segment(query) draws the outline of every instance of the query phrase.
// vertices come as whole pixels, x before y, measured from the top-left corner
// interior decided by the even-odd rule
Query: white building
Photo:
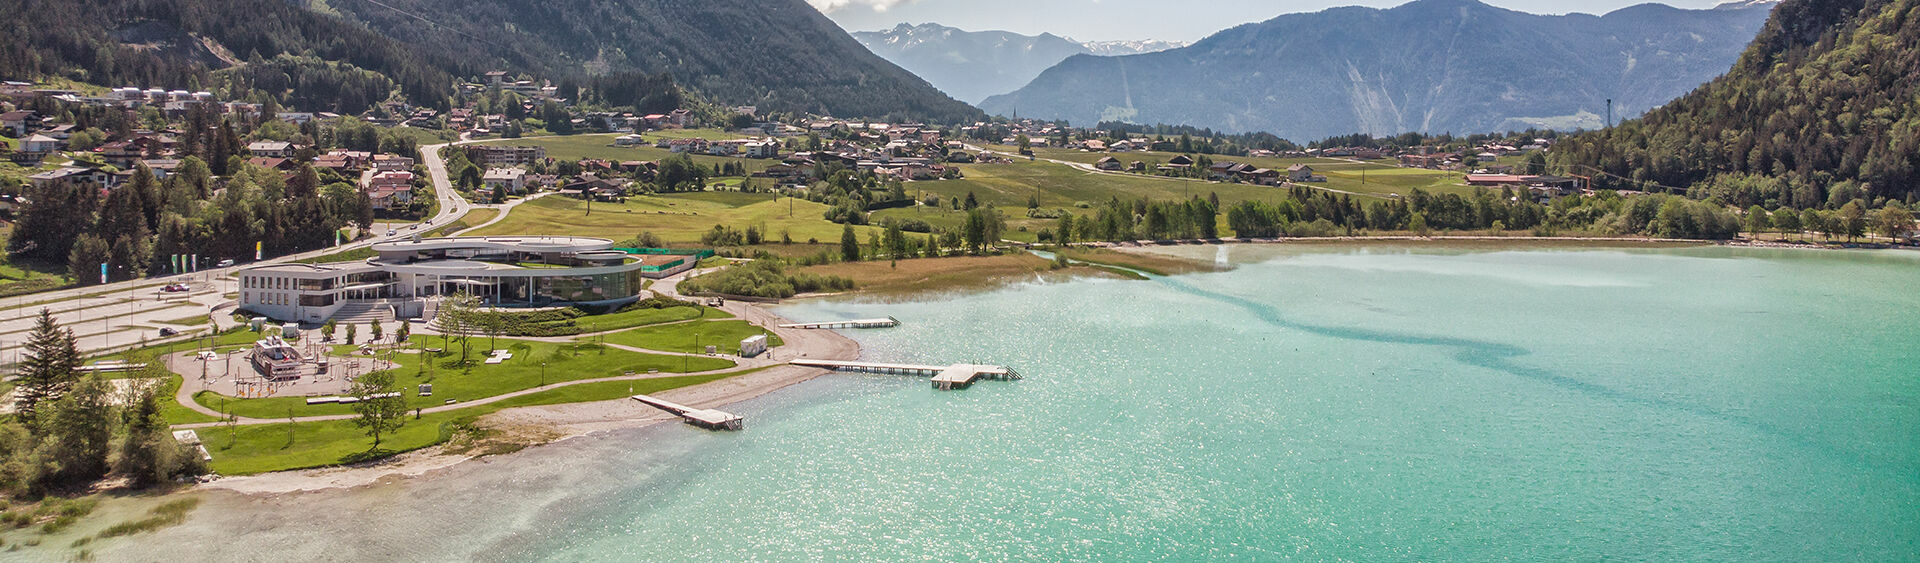
[[[486,190],[491,191],[497,188],[503,188],[508,193],[518,194],[526,191],[525,180],[526,171],[518,168],[493,168],[487,170],[483,176],[483,182]]]
[[[579,237],[451,237],[380,243],[371,248],[379,255],[364,261],[321,264],[284,263],[255,266],[240,271],[240,309],[281,321],[320,323],[351,306],[355,312],[389,309],[398,317],[425,316],[429,298],[464,292],[476,296],[488,305],[537,307],[575,304],[610,305],[637,300],[645,279],[665,277],[690,269],[707,253],[687,255],[657,251],[628,252],[614,249],[611,240]]]

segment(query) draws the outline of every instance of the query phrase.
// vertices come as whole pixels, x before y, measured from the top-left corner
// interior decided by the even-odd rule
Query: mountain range
[[[1309,140],[1356,132],[1383,135],[1409,131],[1469,133],[1542,127],[1565,129],[1602,127],[1610,98],[1615,118],[1637,115],[1685,93],[1727,70],[1767,18],[1767,5],[1689,11],[1658,4],[1639,5],[1604,14],[1537,15],[1493,7],[1474,0],[1419,0],[1390,9],[1351,7],[1282,16],[1225,30],[1186,47],[1122,57],[1074,56],[1045,71],[1020,90],[986,99],[979,105],[989,113],[1067,120],[1084,126],[1107,120],[1193,125],[1227,131],[1268,131],[1291,139]]]
[[[357,113],[397,91],[415,103],[446,108],[455,80],[498,69],[577,86],[604,101],[677,100],[680,87],[716,103],[752,105],[771,110],[857,117],[967,121],[983,116],[977,109],[947,96],[917,76],[874,55],[803,0],[581,0],[561,3],[508,0],[1,0],[0,75],[9,80],[64,80],[108,86],[251,89],[271,93],[293,108]]]
[[[1046,33],[1036,36],[1025,35],[1004,31],[970,31],[929,23],[915,25],[903,23],[889,30],[856,32],[851,35],[874,53],[920,76],[944,92],[965,101],[976,103],[992,95],[1010,92],[1026,84],[1041,72],[1066,58],[1076,55],[1098,55],[1107,56],[1137,54],[1181,47],[1182,43],[1156,40],[1083,42]]]

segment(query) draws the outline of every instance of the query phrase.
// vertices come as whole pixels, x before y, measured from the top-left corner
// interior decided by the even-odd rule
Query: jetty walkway
[[[1021,378],[1017,371],[1005,366],[970,364],[955,364],[946,366],[827,360],[796,359],[787,363],[794,365],[840,371],[891,374],[922,375],[932,376],[932,385],[935,389],[948,390],[964,388],[981,379],[1002,380],[1016,380]]]
[[[741,430],[744,426],[744,418],[738,415],[712,409],[697,409],[642,394],[630,396],[632,400],[658,408],[681,417],[688,424],[712,430]]]
[[[778,325],[779,328],[802,329],[864,328],[885,328],[899,326],[900,322],[896,319],[890,316],[885,318],[848,320],[807,323],[791,323]]]

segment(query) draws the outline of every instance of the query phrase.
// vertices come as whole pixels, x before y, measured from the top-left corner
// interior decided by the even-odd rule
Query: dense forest
[[[636,71],[655,77],[665,73],[702,96],[722,103],[755,105],[766,110],[821,113],[848,117],[920,119],[952,123],[980,118],[980,111],[940,93],[925,81],[876,56],[803,0],[586,0],[575,2],[530,2],[495,0],[330,0],[324,4],[347,18],[425,51],[463,53],[479,65],[522,71],[556,80]],[[655,82],[630,84],[641,89],[602,88],[597,91],[616,107],[661,93]],[[588,86],[562,84],[562,95]]]
[[[0,75],[15,79],[64,79],[107,86],[125,85],[195,90],[220,88],[232,76],[242,77],[236,85],[260,84],[282,103],[302,109],[356,111],[367,105],[367,75],[378,75],[413,103],[445,108],[456,76],[473,74],[446,50],[416,49],[344,21],[277,0],[0,0],[0,33],[9,38],[0,44]],[[220,91],[227,99],[248,99],[250,90]],[[238,73],[216,74],[240,62]]]
[[[1662,108],[1608,130],[1570,136],[1554,147],[1555,164],[1591,166],[1622,178],[1610,179],[1619,187],[1635,187],[1646,181],[1676,187],[1704,186],[1708,190],[1745,195],[1747,201],[1727,200],[1726,204],[1837,208],[1857,198],[1875,207],[1886,201],[1913,202],[1920,194],[1920,80],[1920,15],[1914,0],[1786,0],[1775,12],[1737,64],[1725,75]]]

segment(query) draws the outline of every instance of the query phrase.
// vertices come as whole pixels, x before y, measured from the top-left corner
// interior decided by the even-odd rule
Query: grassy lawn
[[[460,366],[460,349],[456,343],[435,356],[432,374],[423,369],[421,354],[394,354],[396,387],[407,399],[408,408],[439,406],[449,399],[465,402],[557,382],[618,376],[627,373],[706,371],[733,367],[732,361],[715,358],[698,358],[688,362],[678,357],[625,351],[592,344],[567,344],[501,339],[496,346],[511,350],[515,358],[500,364],[483,364],[490,339],[475,337],[467,366]],[[285,418],[290,408],[295,416],[305,416],[352,413],[351,405],[329,404],[307,405],[301,396],[236,399],[212,392],[202,392],[195,395],[196,402],[222,412],[257,418]],[[420,382],[434,384],[432,397],[418,397],[415,393]],[[421,338],[431,347],[443,346],[438,338]]]
[[[555,196],[545,197],[517,206],[504,220],[470,234],[481,235],[521,235],[554,234],[558,228],[570,235],[609,238],[617,241],[631,238],[642,232],[652,232],[675,246],[697,246],[702,234],[719,224],[741,229],[754,225],[765,226],[769,240],[778,241],[783,229],[798,243],[814,238],[822,242],[838,242],[842,227],[822,219],[827,205],[801,200],[790,201],[773,195],[735,192],[697,192],[633,197],[624,203],[594,203],[590,215],[584,201]],[[877,231],[877,227],[855,227],[864,242],[867,231]]]
[[[614,313],[581,317],[574,320],[574,326],[580,329],[577,334],[590,333],[702,318],[720,319],[731,318],[731,314],[719,310],[706,307],[668,307],[659,309],[635,309]]]
[[[683,352],[697,352],[707,345],[717,346],[720,353],[737,353],[740,340],[765,333],[769,336],[769,347],[778,346],[784,344],[779,337],[744,320],[724,320],[676,324],[647,327],[605,335],[602,339],[606,342],[660,351]]]
[[[40,265],[15,263],[0,258],[0,297],[19,295],[61,288],[66,285],[64,278],[65,272],[63,268]],[[13,227],[12,222],[0,226],[0,246],[4,246],[11,235]],[[10,162],[0,165],[13,166]]]
[[[316,264],[356,261],[363,261],[378,255],[371,247],[359,247],[298,260],[295,263]]]
[[[1240,157],[1213,155],[1212,160],[1241,162],[1281,171],[1295,164],[1305,164],[1312,167],[1316,173],[1327,177],[1329,181],[1310,183],[1305,185],[1369,194],[1384,195],[1396,193],[1404,195],[1416,187],[1432,192],[1455,192],[1463,195],[1471,193],[1472,189],[1465,185],[1461,173],[1401,167],[1388,160],[1365,162],[1328,158]],[[1035,148],[1036,157],[1090,164],[1106,156],[1112,156],[1124,162],[1139,161],[1152,165],[1165,162],[1177,154],[1162,152],[1098,153],[1057,148]],[[1238,201],[1223,190],[1219,193],[1223,201]],[[992,147],[1007,152],[1014,152],[1014,147]],[[1235,184],[1214,184],[1223,187]]]
[[[291,424],[273,424],[199,429],[199,433],[213,457],[212,470],[223,475],[240,475],[333,465],[349,462],[366,453],[372,445],[372,440],[349,420]],[[382,439],[380,449],[398,452],[431,446],[447,440],[454,424],[507,408],[526,406],[618,399],[631,393],[644,394],[715,381],[739,373],[698,375],[576,385],[466,409],[425,415],[418,419],[408,419],[405,426]]]
[[[207,315],[201,314],[169,320],[159,321],[165,324],[180,325],[186,325],[190,326],[211,324],[211,318]]]
[[[453,222],[422,235],[424,237],[434,237],[447,236],[491,220],[500,214],[500,209],[494,208],[474,207]]]

